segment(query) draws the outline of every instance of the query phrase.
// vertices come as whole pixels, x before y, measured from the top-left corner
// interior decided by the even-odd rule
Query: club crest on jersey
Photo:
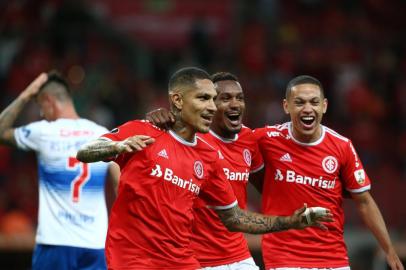
[[[358,169],[360,170],[356,170],[354,173],[355,178],[358,184],[363,185],[365,182],[365,171],[362,169]]]
[[[202,179],[204,174],[203,166],[201,161],[195,161],[194,166],[194,171],[196,175],[199,179]]]
[[[322,166],[325,172],[329,173],[333,173],[337,170],[338,166],[338,162],[336,158],[332,156],[328,156],[324,158],[322,162]]]
[[[251,165],[252,160],[250,151],[248,149],[244,149],[243,152],[243,156],[244,160],[248,166],[252,166]]]

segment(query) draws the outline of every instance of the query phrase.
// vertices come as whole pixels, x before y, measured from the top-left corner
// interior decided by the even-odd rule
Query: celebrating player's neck
[[[195,136],[197,131],[191,126],[187,125],[183,122],[178,120],[177,119],[172,127],[172,130],[180,137],[184,139],[185,141],[192,142],[195,140]]]
[[[210,128],[214,133],[223,138],[228,139],[234,139],[236,135],[237,133],[238,135],[239,129],[238,131],[234,130],[229,130],[225,128],[221,128],[221,127],[212,123],[211,127]]]
[[[319,125],[313,130],[315,131],[309,131],[301,129],[292,124],[291,129],[292,135],[294,138],[296,140],[302,143],[311,143],[315,142],[321,138],[322,134],[322,129],[321,125]]]

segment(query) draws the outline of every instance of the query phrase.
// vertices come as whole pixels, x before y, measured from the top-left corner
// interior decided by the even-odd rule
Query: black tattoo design
[[[28,101],[28,100],[23,99],[21,98],[17,98],[5,109],[1,112],[0,117],[0,143],[11,145],[15,145],[16,143],[14,138],[14,134],[12,132],[12,126],[20,113]]]
[[[293,222],[291,220],[290,216],[286,217],[278,216],[267,216],[256,213],[251,212],[242,210],[237,206],[230,209],[216,211],[221,220],[228,230],[233,231],[237,231],[254,234],[260,234],[272,232],[276,232],[290,229],[295,227]]]
[[[109,158],[111,158],[117,155],[118,154],[117,149],[115,146],[115,142],[99,139],[96,140],[91,142],[84,145],[77,153],[77,154],[76,158],[81,161],[84,162],[88,162],[86,163],[92,162],[103,161]]]

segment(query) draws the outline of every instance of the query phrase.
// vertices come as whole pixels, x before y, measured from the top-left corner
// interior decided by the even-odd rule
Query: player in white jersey
[[[104,189],[106,176],[110,175],[110,179],[117,181],[119,172],[117,167],[102,162],[90,164],[79,162],[75,157],[78,148],[87,141],[94,139],[107,132],[106,128],[86,119],[80,118],[76,112],[70,95],[68,86],[62,77],[55,73],[46,74],[42,72],[0,115],[0,143],[10,145],[26,151],[31,150],[36,152],[38,161],[39,185],[39,202],[38,225],[36,237],[36,245],[33,256],[33,269],[63,269],[106,269],[104,253],[104,246],[107,228],[107,212]],[[11,127],[26,103],[34,97],[37,101],[45,120],[35,122],[16,128]]]

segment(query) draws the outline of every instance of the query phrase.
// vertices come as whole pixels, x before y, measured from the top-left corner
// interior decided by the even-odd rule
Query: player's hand
[[[155,141],[155,139],[149,136],[143,135],[136,135],[119,142],[117,142],[116,146],[117,152],[118,154],[125,153],[131,153],[135,151],[140,151],[142,150]]]
[[[149,112],[146,115],[146,120],[150,121],[151,122],[155,125],[159,127],[167,130],[171,128],[175,121],[175,117],[172,112],[164,108],[159,108],[159,109]]]
[[[389,266],[391,270],[404,270],[404,267],[400,259],[394,249],[393,250],[387,253],[386,255],[386,259],[387,263]]]
[[[310,226],[314,226],[318,227],[323,230],[329,230],[322,222],[334,222],[333,216],[329,209],[318,207],[312,207],[308,208],[306,204],[301,208],[297,209],[291,217],[291,221],[294,228],[298,229],[302,229]]]
[[[48,75],[45,73],[41,73],[35,80],[30,83],[24,91],[20,94],[20,98],[22,98],[28,100],[34,97],[39,91],[41,87],[48,79]]]

